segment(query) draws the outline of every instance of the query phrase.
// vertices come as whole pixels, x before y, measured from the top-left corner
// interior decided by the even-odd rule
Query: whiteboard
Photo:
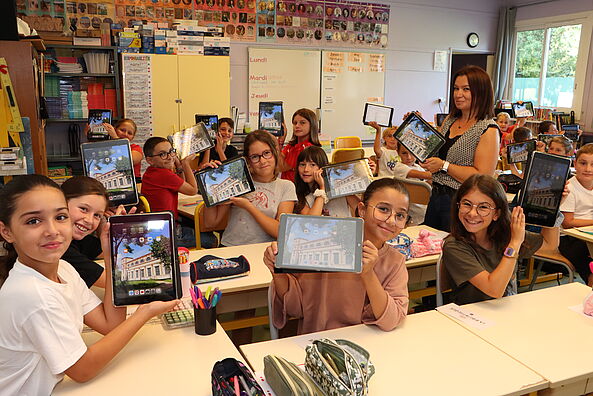
[[[290,139],[292,133],[291,122],[293,113],[300,108],[307,108],[314,111],[319,108],[320,93],[321,55],[320,50],[292,50],[261,48],[249,48],[248,52],[249,60],[249,121],[252,131],[258,127],[258,120],[259,102],[266,101],[284,101],[284,117],[288,132],[286,142]]]
[[[374,139],[374,129],[362,124],[365,103],[370,102],[384,104],[385,55],[381,53],[330,51],[322,51],[321,109],[321,130],[323,134],[332,140],[340,136],[358,136],[363,140]]]

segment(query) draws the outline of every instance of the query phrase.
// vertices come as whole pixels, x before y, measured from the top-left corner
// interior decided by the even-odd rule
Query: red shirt
[[[142,177],[141,176],[141,162],[140,162],[137,164],[133,165],[134,172],[134,176],[138,178]],[[142,147],[136,144],[130,144],[131,151],[135,151],[141,153],[143,156],[143,152]]]
[[[183,185],[184,180],[178,176],[169,169],[149,166],[142,177],[142,182],[141,193],[145,196],[149,203],[152,212],[163,211],[172,211],[176,220],[177,218],[178,196],[179,188]]]
[[[281,177],[283,179],[290,180],[294,182],[295,176],[295,172],[297,165],[297,159],[300,153],[307,147],[314,145],[308,140],[302,143],[297,143],[293,145],[289,145],[285,146],[282,150],[284,157],[285,162],[289,165],[290,169],[284,172],[282,172]]]

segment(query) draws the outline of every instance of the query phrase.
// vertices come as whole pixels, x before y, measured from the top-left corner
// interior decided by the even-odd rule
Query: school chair
[[[336,163],[365,158],[364,157],[365,151],[361,148],[342,148],[334,151],[332,155],[331,163]]]
[[[139,208],[139,212],[147,213],[151,212],[149,203],[145,196],[141,195],[139,197],[139,202],[141,207]]]
[[[270,336],[272,340],[279,339],[279,329],[274,326],[273,321],[273,312],[272,308],[273,294],[271,284],[268,288],[268,316],[269,320]]]
[[[228,215],[223,218],[218,224],[206,225],[204,219],[204,211],[205,205],[203,201],[196,206],[194,214],[194,224],[196,244],[197,251],[202,249],[200,232],[214,232],[218,240],[218,244],[220,244],[221,237],[217,231],[223,230],[226,228],[228,221]]]
[[[562,266],[567,269],[568,273],[568,283],[574,282],[574,275],[575,269],[571,262],[558,251],[557,250],[552,252],[538,252],[531,257],[528,269],[532,269],[534,265],[534,261],[537,260],[538,262],[537,266],[533,272],[530,283],[528,289],[530,291],[532,291],[541,270],[544,262]]]
[[[414,203],[423,205],[427,205],[430,199],[432,189],[431,185],[424,181],[397,177],[394,177],[394,179],[399,181],[404,184],[404,185],[408,191],[410,198],[410,203]]]
[[[436,267],[436,306],[438,307],[443,305],[443,296],[445,292],[451,291],[451,281],[447,272],[445,268],[442,264],[442,252],[437,260]]]
[[[345,136],[341,137],[337,137],[334,141],[334,149],[347,148],[358,148],[362,147],[362,143],[360,137],[356,136]]]

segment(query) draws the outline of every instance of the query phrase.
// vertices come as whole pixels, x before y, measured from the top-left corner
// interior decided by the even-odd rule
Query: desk
[[[547,383],[543,378],[523,365],[446,318],[435,310],[408,316],[402,325],[391,332],[383,332],[375,326],[359,325],[300,336],[241,346],[241,351],[255,371],[263,371],[263,357],[268,354],[276,354],[298,364],[304,363],[305,352],[303,346],[307,340],[324,337],[349,339],[367,349],[376,368],[376,372],[369,382],[369,395],[515,395],[524,394],[546,388]]]
[[[581,303],[592,288],[579,283],[572,283],[498,299],[462,306],[485,320],[493,321],[494,325],[488,328],[479,330],[456,321],[468,330],[533,370],[550,382],[549,394],[560,395],[574,395],[593,392],[593,360],[590,355],[593,348],[593,319],[585,317],[567,308]]]
[[[183,194],[179,193],[178,204],[178,213],[183,216],[193,220],[196,207],[203,200],[201,195],[190,196]]]
[[[211,370],[215,362],[230,356],[243,361],[242,357],[218,323],[216,333],[208,336],[195,335],[193,326],[167,331],[159,324],[146,324],[96,378],[86,383],[79,384],[66,377],[54,390],[53,395],[180,395],[187,394],[204,396],[211,395]],[[85,343],[89,345],[99,340],[102,336],[95,332],[82,334]]]
[[[566,229],[563,229],[561,233],[563,235],[568,235],[581,240],[586,241],[589,252],[593,258],[593,235],[588,233],[589,232],[593,232],[593,226],[589,226],[587,227],[578,227]],[[586,230],[587,232],[582,232]]]

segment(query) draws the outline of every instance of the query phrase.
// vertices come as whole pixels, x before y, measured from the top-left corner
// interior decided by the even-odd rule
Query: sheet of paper
[[[435,308],[440,312],[461,322],[477,329],[482,330],[490,327],[494,325],[494,322],[478,315],[472,312],[465,308],[461,307],[453,303],[451,303],[446,305]]]
[[[586,315],[584,312],[583,304],[582,303],[577,305],[568,307],[568,309],[569,309],[581,315],[582,316],[587,318],[593,320],[593,316]]]

